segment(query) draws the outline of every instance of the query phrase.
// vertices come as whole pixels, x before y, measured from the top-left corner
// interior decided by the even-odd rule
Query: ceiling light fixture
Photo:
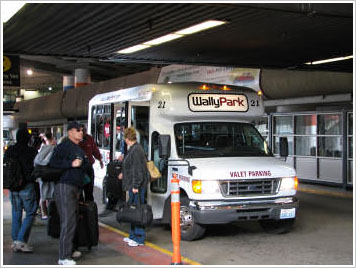
[[[192,34],[205,30],[222,25],[226,23],[226,21],[210,20],[189,27],[169,34],[156,38],[152,40],[141,43],[141,44],[126,48],[118,51],[117,53],[123,54],[127,54],[135,52],[141,50],[170,41]]]
[[[149,47],[151,46],[147,45],[139,44],[140,45],[136,45],[122,50],[118,51],[118,53],[127,54],[135,52]]]
[[[149,45],[149,46],[161,44],[165,42],[166,42],[177,39],[183,37],[183,35],[173,34],[167,34],[167,35],[154,39],[150,41],[142,43],[145,45]]]
[[[175,32],[177,34],[186,35],[195,33],[212,28],[218,26],[222,25],[226,23],[226,21],[210,20],[199,24],[189,27],[179,31]]]
[[[334,58],[322,60],[310,62],[306,62],[305,64],[310,65],[322,64],[332,62],[344,60],[351,59],[353,58],[353,55],[349,55],[351,56],[341,57]]]

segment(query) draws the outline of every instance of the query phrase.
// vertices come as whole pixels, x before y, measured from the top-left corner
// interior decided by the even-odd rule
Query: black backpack
[[[15,158],[7,158],[3,163],[3,188],[8,189],[10,189],[10,191],[19,191],[23,189],[26,183],[26,180],[22,170],[22,167],[20,162],[19,159]]]

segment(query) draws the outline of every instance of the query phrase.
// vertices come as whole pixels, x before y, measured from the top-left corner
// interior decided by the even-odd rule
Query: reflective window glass
[[[293,134],[293,123],[292,116],[278,116],[274,117],[274,134]]]
[[[260,133],[262,136],[267,137],[268,135],[268,118],[266,117],[261,117],[253,122],[253,123],[256,128]]]
[[[349,135],[353,135],[353,113],[349,113],[348,116],[348,133]]]
[[[312,137],[305,136],[301,137],[296,137],[296,141],[295,139],[296,145],[296,155],[301,156],[316,156],[316,137]]]
[[[337,114],[327,114],[325,115],[318,115],[318,134],[321,135],[341,135],[342,131],[342,124],[341,115]]]
[[[116,114],[116,151],[122,153],[120,154],[124,154],[125,150],[125,146],[124,135],[123,133],[126,125],[126,117],[125,112],[125,108],[124,106],[122,107],[118,107]]]
[[[311,135],[316,134],[316,130],[317,126],[316,123],[317,119],[316,115],[297,115],[299,116],[295,116],[296,124],[296,134],[305,135]]]
[[[274,139],[274,143],[273,152],[275,154],[279,154],[279,138],[281,137],[276,136],[272,139]],[[292,155],[293,151],[293,137],[287,137],[288,141],[288,154],[291,155]]]
[[[318,140],[318,156],[325,157],[330,157],[341,158],[342,156],[342,138],[340,137],[319,137]]]

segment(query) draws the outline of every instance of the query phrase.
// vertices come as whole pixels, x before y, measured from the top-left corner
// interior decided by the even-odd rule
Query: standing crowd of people
[[[76,265],[75,258],[79,258],[81,254],[75,241],[75,237],[78,218],[78,202],[94,202],[93,192],[94,188],[94,173],[93,166],[96,158],[99,162],[102,169],[104,166],[100,152],[92,137],[86,131],[85,126],[74,121],[68,124],[66,137],[57,144],[50,131],[41,136],[41,142],[32,142],[32,146],[29,145],[31,136],[26,128],[18,129],[16,137],[17,143],[9,147],[4,154],[4,159],[15,158],[19,160],[26,183],[21,189],[10,190],[10,197],[12,208],[12,227],[11,234],[13,242],[11,246],[14,252],[33,252],[33,247],[28,244],[31,231],[38,207],[41,211],[42,220],[48,220],[48,206],[50,201],[54,200],[58,211],[60,222],[59,253],[58,265]],[[144,203],[149,177],[146,162],[146,157],[142,147],[137,141],[136,130],[132,127],[124,129],[124,140],[127,146],[127,150],[122,158],[122,170],[117,179],[122,181],[122,188],[129,193],[129,203]],[[47,166],[63,170],[60,178],[56,181],[43,181],[33,175],[34,165]],[[123,240],[131,247],[143,246],[146,236],[144,226],[131,224],[130,235]],[[23,211],[27,215],[22,219]]]

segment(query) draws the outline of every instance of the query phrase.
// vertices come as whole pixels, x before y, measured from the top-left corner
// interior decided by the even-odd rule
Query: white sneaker
[[[72,254],[72,258],[79,258],[83,255],[82,254],[79,250],[75,250]]]
[[[63,260],[59,259],[58,262],[59,265],[64,265],[68,266],[72,265],[76,265],[76,262],[74,260],[70,259],[65,259]]]
[[[15,251],[20,251],[26,253],[32,253],[33,251],[33,247],[28,245],[27,243],[19,241],[18,240],[15,244]]]
[[[128,246],[132,247],[143,246],[144,244],[137,243],[136,241],[132,240],[129,242],[128,241]]]
[[[17,245],[17,241],[13,241],[12,245],[11,243],[11,248],[14,252],[18,251],[16,247]]]
[[[125,237],[123,240],[124,242],[129,243],[130,241],[134,241],[128,237]]]

